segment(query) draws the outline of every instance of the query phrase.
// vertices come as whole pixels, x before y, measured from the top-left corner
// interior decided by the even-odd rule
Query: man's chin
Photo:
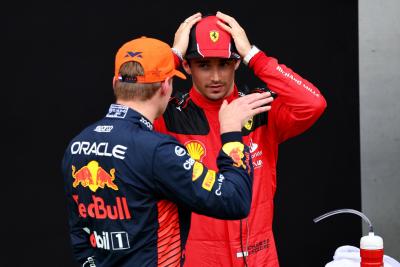
[[[226,94],[220,93],[211,93],[206,96],[209,100],[216,101],[224,98]]]
[[[208,99],[216,101],[224,98],[228,95],[228,92],[227,92],[223,90],[221,91],[208,92],[207,96],[206,96]]]

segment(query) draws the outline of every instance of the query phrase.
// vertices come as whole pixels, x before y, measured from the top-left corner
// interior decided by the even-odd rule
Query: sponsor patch
[[[263,250],[270,248],[270,240],[268,239],[260,241],[254,243],[254,244],[249,245],[247,251],[242,252],[242,251],[237,252],[236,255],[237,258],[241,258],[241,257],[245,256],[245,257],[253,255]]]
[[[99,132],[111,132],[113,128],[113,126],[111,125],[98,125],[94,130],[94,131]]]
[[[96,267],[95,258],[94,256],[91,256],[87,258],[87,260],[83,263],[82,267]]]
[[[93,248],[99,248],[107,250],[122,250],[129,249],[130,247],[128,236],[128,232],[107,232],[103,231],[102,233],[97,233],[96,231],[92,231],[94,232],[90,235],[90,242]]]
[[[250,131],[252,127],[253,123],[253,118],[251,118],[251,120],[250,118],[244,126],[246,129]]]
[[[219,39],[219,32],[215,30],[211,30],[213,31],[210,31],[209,36],[210,34],[210,38],[214,43],[218,41]]]
[[[114,147],[110,148],[109,147],[109,143],[105,142],[98,143],[98,144],[95,142],[91,143],[86,141],[79,142],[81,141],[75,141],[71,146],[71,153],[74,154],[94,155],[99,156],[114,157],[120,159],[124,159],[125,157],[125,152],[127,149],[127,147],[120,145],[115,145]]]
[[[132,217],[129,210],[127,200],[125,197],[115,197],[115,204],[105,203],[110,200],[106,200],[99,196],[92,195],[92,202],[88,204],[84,202],[80,202],[79,195],[72,195],[73,199],[76,203],[79,214],[79,216],[83,218],[87,218],[87,217],[96,219],[101,220],[105,219],[110,220],[130,220]]]
[[[240,167],[244,167],[242,168],[246,169],[246,165],[243,163],[242,159],[244,156],[243,152],[244,150],[244,146],[242,143],[238,142],[231,142],[224,144],[224,145],[222,149],[228,156],[230,156],[234,162],[233,166]]]
[[[185,149],[179,146],[176,146],[175,149],[175,154],[180,157],[184,156],[186,153]]]
[[[195,161],[193,158],[188,158],[183,165],[184,169],[188,170],[194,165]]]
[[[221,196],[222,194],[222,184],[224,181],[225,177],[221,174],[220,173],[218,180],[217,178],[218,187],[215,191],[215,193],[217,196]]]
[[[151,123],[143,117],[141,117],[140,122],[145,125],[148,129],[152,130],[153,128],[153,127],[152,123]]]
[[[112,104],[109,109],[108,113],[106,116],[106,117],[111,118],[125,118],[126,115],[128,111],[128,107],[126,106],[116,104]]]
[[[203,181],[202,186],[202,187],[208,191],[212,191],[211,190],[215,182],[216,176],[216,172],[212,170],[208,170],[208,171]]]
[[[258,146],[258,144],[254,143],[252,139],[250,138],[249,148],[250,152],[251,153],[255,152],[257,150]]]
[[[203,164],[200,163],[196,161],[193,168],[192,177],[192,181],[195,181],[200,177],[204,170],[204,168]]]
[[[88,187],[91,191],[95,192],[99,187],[103,189],[106,187],[110,188],[114,190],[118,190],[118,186],[114,183],[115,177],[115,168],[110,169],[109,173],[102,168],[97,161],[91,161],[85,166],[76,171],[76,167],[72,164],[72,177],[74,178],[73,187],[75,188],[79,185],[84,187]]]
[[[195,140],[193,140],[185,143],[185,147],[186,147],[190,156],[194,159],[200,162],[202,162],[202,160],[206,154],[206,151],[205,146],[202,142]]]

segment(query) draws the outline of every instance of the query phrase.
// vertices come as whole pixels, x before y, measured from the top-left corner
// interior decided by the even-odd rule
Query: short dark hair
[[[153,97],[158,90],[161,86],[161,82],[151,83],[137,83],[125,82],[117,80],[114,85],[114,94],[117,100],[131,100],[135,99],[142,100],[147,100]],[[120,76],[126,75],[130,77],[140,76],[144,75],[144,70],[140,63],[136,62],[127,62],[120,66]]]

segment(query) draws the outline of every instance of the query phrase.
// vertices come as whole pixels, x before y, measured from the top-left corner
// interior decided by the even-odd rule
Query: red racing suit
[[[315,123],[326,108],[326,101],[317,88],[284,65],[278,64],[277,60],[264,54],[261,50],[249,61],[249,66],[254,72],[278,97],[273,101],[271,110],[267,113],[257,115],[248,122],[242,130],[244,141],[250,148],[251,155],[254,168],[254,178],[252,204],[250,213],[247,219],[239,220],[220,220],[193,213],[187,246],[185,267],[216,266],[244,266],[243,255],[249,267],[275,267],[279,266],[272,228],[273,214],[273,200],[276,188],[276,167],[278,155],[278,145],[282,142],[303,132]],[[211,101],[202,96],[199,92],[192,88],[188,94],[182,98],[171,101],[163,117],[156,121],[155,125],[157,130],[175,137],[188,148],[190,155],[197,160],[201,161],[212,168],[216,168],[215,161],[220,146],[218,113],[222,101]],[[241,95],[235,85],[233,93],[226,98],[229,102]]]

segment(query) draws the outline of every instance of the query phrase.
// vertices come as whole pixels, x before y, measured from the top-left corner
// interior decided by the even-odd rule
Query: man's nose
[[[219,70],[216,68],[214,68],[211,72],[211,80],[215,82],[218,81],[220,81],[221,76]]]

